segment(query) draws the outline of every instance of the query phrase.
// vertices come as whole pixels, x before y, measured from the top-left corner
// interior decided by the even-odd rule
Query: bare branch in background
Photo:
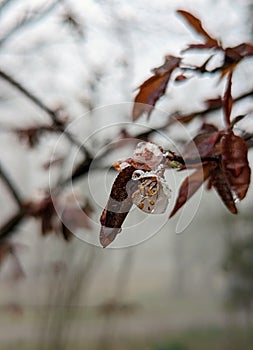
[[[25,211],[22,209],[20,209],[16,214],[4,224],[3,225],[0,229],[0,242],[2,242],[4,241],[11,236],[12,233],[14,233],[16,228],[21,224],[25,217]]]
[[[19,18],[18,18],[8,32],[4,34],[0,40],[0,46],[4,44],[7,41],[15,34],[20,30],[25,28],[27,26],[32,24],[37,23],[52,12],[58,4],[59,4],[64,1],[62,0],[57,0],[50,3],[45,6],[41,6],[28,11],[24,11],[24,14]],[[5,0],[0,9],[1,10],[11,1]]]
[[[0,176],[3,182],[6,184],[9,191],[13,197],[20,208],[22,208],[22,200],[21,195],[20,195],[18,190],[15,185],[10,178],[9,174],[7,174],[5,170],[0,163]]]
[[[65,126],[61,121],[59,116],[59,112],[50,108],[39,98],[20,83],[8,74],[1,70],[0,71],[0,78],[1,78],[6,81],[10,84],[25,96],[42,110],[47,113],[53,122],[55,127],[57,128],[57,131],[59,131],[63,132],[70,142],[78,147],[87,158],[91,158],[88,151],[72,134],[65,130]]]
[[[197,117],[205,117],[209,114],[216,111],[220,110],[222,106],[222,99],[220,97],[213,99],[209,99],[205,101],[207,108],[206,108],[202,110],[192,112],[188,114],[185,114],[175,113],[174,118],[170,120],[169,121],[166,125],[169,126],[177,121],[183,123],[187,123],[191,121]],[[234,104],[241,101],[242,100],[249,97],[253,97],[253,90],[250,90],[246,92],[241,94],[233,99]]]
[[[9,5],[16,0],[3,0],[0,4],[0,13]]]

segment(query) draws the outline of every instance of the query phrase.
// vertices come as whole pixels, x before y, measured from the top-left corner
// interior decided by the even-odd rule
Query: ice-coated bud
[[[134,152],[133,158],[136,162],[143,163],[147,164],[151,169],[155,169],[162,161],[163,157],[163,153],[162,152],[158,146],[150,142],[143,142],[145,141],[138,143]]]

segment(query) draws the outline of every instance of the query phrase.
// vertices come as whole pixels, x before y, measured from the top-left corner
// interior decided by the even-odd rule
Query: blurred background
[[[131,145],[119,143],[122,137],[161,127],[172,113],[189,113],[204,108],[203,100],[216,97],[224,91],[217,78],[192,78],[188,83],[169,87],[168,92],[149,121],[142,117],[135,126],[131,121],[131,110],[136,88],[150,76],[150,70],[162,64],[165,55],[170,54],[177,56],[188,44],[199,41],[175,12],[179,8],[196,14],[210,34],[221,40],[225,47],[234,46],[244,42],[252,42],[252,21],[253,5],[251,1],[213,0],[157,0],[153,2],[145,0],[118,1],[114,0],[0,0],[0,7],[0,210],[1,237],[0,252],[0,349],[7,349],[90,349],[108,349],[119,350],[136,349],[159,350],[251,349],[253,341],[252,331],[253,277],[252,185],[245,201],[238,205],[240,213],[236,217],[229,214],[215,193],[205,191],[189,203],[194,209],[194,215],[187,216],[182,225],[186,230],[179,229],[180,215],[167,222],[168,212],[153,219],[135,209],[124,225],[134,227],[130,241],[124,241],[124,229],[118,240],[119,244],[105,249],[98,247],[99,218],[107,200],[116,173],[108,170],[117,159],[131,156]],[[162,135],[154,132],[151,139],[159,144],[176,145],[191,138],[199,124],[193,120],[181,133],[175,128],[165,128]],[[234,86],[234,95],[253,90],[252,59],[246,59],[238,69]],[[249,114],[239,126],[252,133],[252,95],[235,105],[234,114]],[[183,181],[184,173],[171,176],[174,190],[172,205],[177,191],[176,183]],[[220,125],[220,110],[206,117]],[[74,198],[78,197],[84,216],[72,204]],[[200,57],[191,53],[189,60],[198,64]],[[88,172],[86,162],[91,155],[94,160]],[[31,215],[24,216],[22,202]],[[52,203],[48,196],[50,190],[55,199]],[[59,219],[59,214],[64,219],[65,227]],[[252,154],[250,150],[249,158],[252,165]],[[60,133],[69,125],[65,134]],[[73,238],[70,231],[75,231]]]

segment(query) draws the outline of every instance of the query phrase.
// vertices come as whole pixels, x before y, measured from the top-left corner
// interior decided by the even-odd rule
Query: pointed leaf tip
[[[180,58],[171,55],[165,56],[165,61],[163,65],[157,68],[153,69],[154,75],[148,79],[140,86],[139,91],[134,101],[134,105],[132,115],[132,120],[135,121],[146,112],[149,118],[153,108],[157,102],[165,93],[168,84],[170,79],[171,74],[175,68],[179,66]]]
[[[219,47],[219,44],[217,40],[210,36],[207,32],[203,27],[201,21],[196,17],[190,13],[184,10],[177,10],[177,13],[184,17],[185,19],[192,28],[200,35],[205,39],[205,41],[209,48],[212,47]]]

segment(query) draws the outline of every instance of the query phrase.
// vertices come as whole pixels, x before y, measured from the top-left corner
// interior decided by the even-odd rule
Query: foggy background
[[[98,247],[99,219],[116,174],[107,170],[115,160],[130,156],[131,148],[117,148],[101,160],[100,166],[73,184],[74,190],[93,206],[89,229],[84,227],[69,243],[53,233],[42,238],[39,221],[32,217],[20,224],[10,238],[17,246],[16,257],[10,256],[1,263],[0,276],[1,285],[0,302],[0,349],[152,349],[156,350],[213,349],[249,349],[252,339],[247,331],[252,323],[250,306],[253,295],[251,268],[248,273],[249,283],[248,293],[229,299],[230,287],[238,284],[238,274],[226,272],[229,249],[236,239],[252,239],[252,186],[245,201],[238,206],[240,213],[235,217],[228,213],[215,192],[202,192],[189,202],[190,214],[178,214],[167,223],[167,218],[176,196],[178,187],[185,174],[168,175],[173,193],[169,209],[164,215],[153,218],[134,209],[124,225],[122,234],[118,238],[120,249]],[[149,121],[143,116],[135,127],[131,121],[131,110],[136,88],[150,76],[150,69],[161,65],[166,54],[179,55],[181,50],[198,39],[176,13],[176,9],[184,9],[196,15],[210,34],[220,39],[225,47],[252,41],[252,7],[250,1],[199,1],[157,0],[153,2],[140,0],[123,1],[67,0],[62,1],[2,0],[0,4],[0,69],[7,72],[53,109],[62,108],[62,118],[70,122],[69,130],[87,147],[94,157],[108,143],[115,141],[123,128],[134,134],[138,131],[161,126],[168,115],[177,111],[184,113],[202,109],[204,99],[217,97],[223,90],[217,79],[195,78],[182,85],[171,86]],[[21,193],[24,201],[39,197],[42,191],[66,176],[80,157],[79,151],[58,133],[42,133],[36,146],[31,148],[15,130],[50,124],[50,117],[6,82],[0,79],[0,162]],[[234,93],[247,91],[253,87],[252,60],[245,60],[238,69]],[[0,183],[1,226],[13,215],[17,207],[4,183]],[[177,129],[169,129],[167,136],[155,135],[153,141],[174,144],[183,136],[189,140],[197,126],[194,122],[181,134],[175,134]],[[248,98],[234,107],[233,115],[248,113],[253,99]],[[49,171],[45,167],[52,154],[64,157],[64,163]],[[124,226],[133,228],[134,239],[124,241]],[[240,125],[249,132],[253,131],[250,114]],[[189,54],[191,62],[199,62],[198,54]],[[25,14],[33,20],[22,23]],[[248,254],[252,262],[252,249]],[[217,111],[215,122],[220,120]],[[180,223],[185,230],[178,229]]]

